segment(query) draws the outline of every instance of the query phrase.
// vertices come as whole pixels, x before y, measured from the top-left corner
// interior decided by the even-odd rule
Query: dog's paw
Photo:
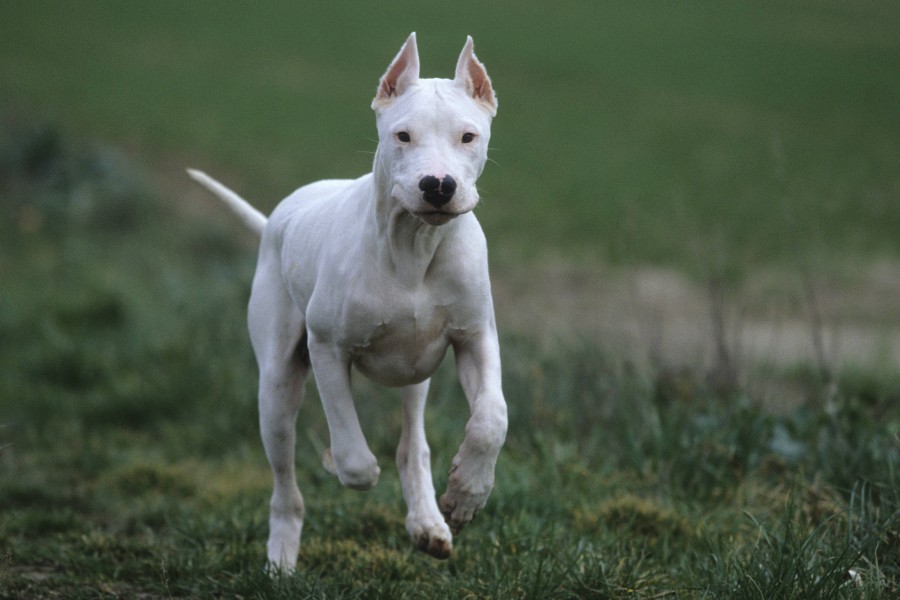
[[[292,576],[295,569],[295,565],[288,565],[283,563],[267,560],[264,566],[263,571],[269,578],[273,579],[286,578]]]
[[[447,490],[440,498],[439,505],[441,511],[452,532],[456,534],[467,524],[473,520],[476,515],[486,504],[493,486],[493,478],[486,476],[479,478],[467,478],[462,476],[456,465],[451,470]]]
[[[380,469],[376,464],[373,469],[369,469],[362,471],[351,471],[341,474],[339,471],[338,475],[339,479],[343,485],[352,489],[362,491],[369,490],[378,483],[380,475]]]
[[[452,537],[449,527],[435,515],[435,519],[427,519],[419,520],[411,516],[407,518],[407,529],[413,542],[417,549],[437,559],[448,559],[452,552]]]
[[[446,522],[454,535],[459,533],[465,525],[469,524],[486,504],[487,494],[482,497],[454,495],[449,489],[440,499],[440,508]]]
[[[270,532],[267,544],[267,563],[265,569],[270,576],[289,575],[293,572],[297,562],[299,551],[302,526],[302,519],[292,518],[283,518],[273,514],[270,518]]]
[[[342,485],[358,490],[368,490],[376,485],[380,476],[380,469],[377,464],[377,459],[370,453],[366,456],[356,458],[356,460],[344,459],[339,461],[334,456],[330,448],[326,448],[322,456],[323,467],[330,473],[337,476]]]

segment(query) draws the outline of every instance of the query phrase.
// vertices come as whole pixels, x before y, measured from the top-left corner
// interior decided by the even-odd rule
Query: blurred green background
[[[167,192],[190,188],[181,171],[186,164],[203,168],[226,180],[266,210],[298,185],[320,178],[355,177],[369,169],[376,137],[369,104],[379,77],[409,32],[418,31],[424,76],[450,76],[466,34],[472,34],[501,99],[489,165],[481,182],[484,202],[478,211],[497,261],[553,256],[568,260],[663,264],[692,267],[714,259],[739,267],[839,258],[899,258],[900,245],[900,5],[893,1],[607,2],[564,0],[552,4],[527,1],[460,2],[164,2],[4,2],[0,8],[0,106],[6,116],[38,116],[68,131],[121,146],[150,165],[155,174],[176,182]]]

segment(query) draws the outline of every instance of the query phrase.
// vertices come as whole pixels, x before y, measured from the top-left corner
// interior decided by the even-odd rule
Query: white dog
[[[224,186],[195,170],[189,174],[225,201],[262,240],[249,305],[249,329],[260,372],[259,397],[261,435],[274,476],[267,555],[270,566],[288,572],[296,566],[305,507],[295,477],[295,420],[310,366],[314,372],[330,432],[330,447],[322,457],[326,468],[352,489],[366,489],[376,484],[380,470],[362,432],[351,394],[351,365],[378,383],[402,388],[403,426],[396,458],[408,512],[406,527],[417,548],[442,559],[450,556],[453,536],[484,506],[493,487],[495,464],[507,431],[507,411],[501,388],[500,356],[488,274],[486,241],[472,210],[479,200],[476,183],[486,161],[491,121],[498,105],[486,70],[474,55],[471,36],[461,52],[454,79],[420,79],[415,33],[411,34],[381,80],[373,102],[379,139],[372,172],[354,180],[324,180],[302,187],[281,202],[268,219]],[[454,349],[459,378],[471,411],[462,444],[452,462],[447,490],[436,503],[423,415],[429,380],[451,345]]]

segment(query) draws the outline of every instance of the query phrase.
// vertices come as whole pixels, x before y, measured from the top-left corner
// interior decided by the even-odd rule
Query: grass
[[[498,89],[500,108],[492,140],[492,159],[481,182],[486,201],[479,210],[498,262],[556,254],[568,260],[667,264],[703,271],[720,265],[740,271],[768,264],[826,267],[832,261],[900,257],[900,212],[897,208],[900,152],[900,79],[887,75],[900,59],[900,14],[895,3],[883,0],[854,5],[838,2],[639,2],[614,4],[569,0],[550,9],[535,3],[460,1],[453,8],[402,1],[370,4],[280,2],[256,9],[207,1],[72,5],[66,2],[32,3],[12,0],[0,9],[0,111],[40,115],[79,135],[127,145],[145,157],[157,173],[180,182],[171,192],[184,195],[183,165],[192,164],[218,173],[266,209],[299,184],[326,177],[355,177],[370,168],[374,131],[369,104],[378,78],[410,30],[418,30],[425,74],[448,76],[467,33],[472,34]]]
[[[385,471],[378,488],[363,494],[344,489],[318,465],[327,430],[314,392],[301,413],[297,468],[309,511],[298,573],[270,580],[262,572],[270,478],[256,430],[255,377],[243,316],[254,254],[233,240],[233,229],[160,200],[137,167],[112,148],[75,144],[50,127],[7,133],[0,148],[0,476],[0,598],[205,597],[434,598],[892,598],[900,591],[900,483],[897,478],[900,424],[895,373],[855,373],[829,388],[812,372],[799,374],[810,400],[793,410],[773,415],[740,390],[721,398],[696,379],[675,387],[583,342],[544,351],[522,337],[504,339],[504,388],[510,404],[510,436],[498,464],[496,489],[485,511],[457,538],[453,558],[440,563],[414,551],[403,529],[404,510],[392,458],[399,431],[399,405],[391,392],[358,382],[356,398],[371,446]],[[449,363],[436,375],[427,422],[438,490],[463,431],[467,410]]]

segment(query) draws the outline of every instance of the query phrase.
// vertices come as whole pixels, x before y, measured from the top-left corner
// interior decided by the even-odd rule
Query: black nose
[[[455,192],[457,185],[455,180],[452,176],[448,175],[441,179],[430,175],[422,178],[419,183],[419,189],[422,190],[424,199],[430,204],[437,208],[441,208],[451,200]]]

